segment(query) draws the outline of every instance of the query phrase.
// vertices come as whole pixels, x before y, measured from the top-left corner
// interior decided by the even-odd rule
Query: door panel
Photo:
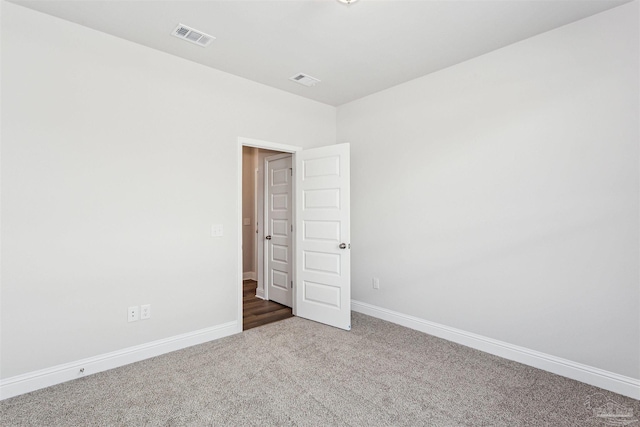
[[[303,207],[308,210],[317,209],[340,209],[340,190],[335,188],[330,189],[308,190],[303,193]]]
[[[267,291],[268,299],[290,307],[292,306],[292,230],[292,155],[277,155],[266,158],[267,183],[268,187],[267,202],[267,228],[265,237],[267,242]]]
[[[341,272],[340,263],[340,254],[328,253],[324,252],[304,251],[303,254],[303,269],[310,272],[319,273],[326,275],[335,275],[339,276]]]
[[[331,241],[339,244],[341,234],[340,233],[340,222],[336,221],[304,221],[303,237],[307,242],[318,241]]]
[[[341,301],[340,294],[340,287],[330,286],[324,284],[305,281],[303,285],[304,287],[304,299],[308,302],[327,306],[331,308],[335,308],[339,309]]]
[[[296,235],[296,315],[347,330],[351,330],[350,293],[350,191],[349,144],[340,144],[296,152],[296,230],[300,230]]]

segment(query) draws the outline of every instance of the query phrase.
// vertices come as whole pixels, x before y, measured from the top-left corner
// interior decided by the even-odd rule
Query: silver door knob
[[[348,246],[344,243],[341,243],[339,246],[340,249],[346,249],[347,247]]]
[[[272,239],[272,236],[271,235],[267,235],[265,238],[265,239],[270,240]]]

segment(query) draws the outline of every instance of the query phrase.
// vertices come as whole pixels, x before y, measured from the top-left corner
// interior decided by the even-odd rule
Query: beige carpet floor
[[[594,417],[594,409],[613,402],[633,412],[631,420],[640,418],[640,402],[587,385],[360,314],[353,313],[353,331],[346,332],[296,317],[247,331],[240,334],[55,386],[0,402],[1,426],[338,426],[604,426],[608,419]]]

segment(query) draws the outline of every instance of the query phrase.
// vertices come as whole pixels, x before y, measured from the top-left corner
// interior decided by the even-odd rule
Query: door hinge
[[[289,282],[291,283],[291,288],[293,288],[293,281]]]
[[[293,226],[291,223],[291,232],[293,232]]]
[[[289,167],[291,176],[293,175],[293,170],[294,169],[290,168]]]

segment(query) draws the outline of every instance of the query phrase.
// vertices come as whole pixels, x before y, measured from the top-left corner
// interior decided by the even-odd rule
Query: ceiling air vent
[[[203,47],[206,47],[215,37],[209,35],[202,32],[189,27],[182,24],[179,24],[174,30],[171,35],[193,43]]]
[[[293,81],[309,87],[315,86],[316,84],[320,82],[320,80],[305,74],[301,73],[299,73],[289,78]]]

